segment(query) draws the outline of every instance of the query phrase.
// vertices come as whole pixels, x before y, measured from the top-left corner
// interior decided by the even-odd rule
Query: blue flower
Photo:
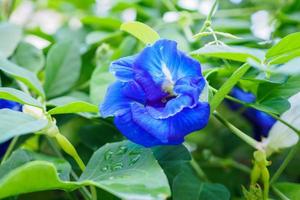
[[[229,104],[232,109],[235,110],[243,109],[242,111],[242,115],[252,124],[254,131],[254,137],[255,139],[260,141],[263,137],[267,137],[270,130],[276,121],[273,117],[261,111],[257,110],[253,108],[244,108],[243,105],[230,101]],[[231,96],[232,96],[242,101],[247,103],[251,103],[255,102],[256,98],[252,93],[243,91],[243,90],[237,87],[234,87],[231,92]]]
[[[200,101],[200,96],[205,86],[206,82],[202,75],[199,62],[189,57],[177,49],[177,43],[169,40],[159,40],[155,44],[146,47],[143,51],[136,55],[119,59],[111,64],[110,69],[117,79],[108,89],[104,101],[100,106],[100,112],[103,117],[115,116],[114,123],[121,133],[126,136],[129,140],[147,147],[158,145],[174,145],[182,143],[186,135],[194,131],[204,128],[208,122],[210,111],[209,103]]]
[[[11,109],[17,111],[21,111],[22,107],[22,105],[18,103],[11,101],[3,99],[0,99],[0,109],[6,109],[4,108]],[[8,146],[10,141],[8,141],[2,144],[0,144],[0,157],[4,154]]]

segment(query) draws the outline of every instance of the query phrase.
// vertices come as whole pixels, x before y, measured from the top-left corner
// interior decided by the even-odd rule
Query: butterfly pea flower
[[[253,108],[246,108],[242,105],[238,103],[230,101],[228,101],[230,108],[234,110],[242,110],[242,114],[252,125],[254,133],[254,138],[259,141],[263,138],[269,137],[268,136],[269,132],[272,127],[276,121],[274,118],[266,113]],[[252,93],[248,92],[245,91],[237,87],[234,87],[231,92],[231,96],[232,96],[242,101],[247,103],[251,103],[255,102],[256,98]]]
[[[100,106],[100,112],[103,118],[113,116],[115,124],[122,134],[135,143],[148,147],[159,145],[177,145],[183,142],[186,135],[197,130],[204,128],[208,122],[210,113],[210,106],[202,97],[205,90],[206,82],[202,75],[200,63],[177,49],[177,43],[173,41],[162,39],[146,47],[137,55],[122,58],[113,62],[110,67],[110,71],[114,74],[117,80],[108,88],[105,99]]]
[[[9,109],[17,111],[21,111],[22,109],[22,105],[16,102],[11,101],[3,99],[0,99],[0,109]],[[0,144],[0,158],[3,155],[8,147],[10,141],[6,142],[2,144]]]

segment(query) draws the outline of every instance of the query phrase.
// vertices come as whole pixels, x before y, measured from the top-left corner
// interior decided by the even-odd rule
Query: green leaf
[[[281,183],[277,183],[276,182],[275,187],[291,200],[296,200],[300,199],[300,184],[298,183],[292,183],[285,182]]]
[[[52,100],[47,103],[50,105],[58,106],[49,111],[48,113],[52,115],[55,114],[78,113],[83,112],[90,112],[97,113],[98,111],[98,107],[95,105],[88,102],[78,100],[78,99],[71,97],[66,97],[68,96],[64,97],[60,97]]]
[[[111,85],[115,80],[115,78],[113,74],[109,72],[103,72],[103,70],[101,66],[100,66],[96,68],[92,75],[90,82],[90,97],[92,102],[95,103],[101,103],[104,99],[106,92],[110,84]]]
[[[192,55],[203,56],[219,58],[243,62],[247,62],[247,59],[251,58],[259,62],[264,59],[264,52],[260,50],[256,49],[238,46],[227,46],[213,45],[209,45],[201,48],[191,53]]]
[[[83,24],[90,25],[94,26],[96,29],[105,30],[117,30],[119,29],[121,25],[121,21],[117,19],[108,17],[104,17],[90,16],[86,16],[82,18],[81,21]]]
[[[7,23],[1,23],[0,26],[0,57],[8,58],[8,57],[12,55],[21,39],[22,35],[22,30],[18,27],[15,25]]]
[[[123,142],[108,144],[102,147],[94,153],[81,177],[79,181],[87,182],[103,189],[123,199],[166,199],[170,194],[167,178],[154,158],[150,149],[147,149],[127,141],[123,141]]]
[[[131,22],[127,22],[122,24],[120,28],[123,31],[125,31],[137,38],[145,44],[151,44],[160,39],[160,37],[157,32],[147,25],[143,23],[135,21]]]
[[[8,174],[11,171],[29,162],[37,160],[44,161],[48,161],[54,164],[57,169],[59,172],[59,177],[63,180],[69,180],[69,176],[71,171],[71,167],[69,163],[62,159],[45,155],[46,154],[41,154],[33,152],[28,150],[22,149],[17,149],[17,150],[13,152],[9,158],[1,165],[0,170],[0,176],[1,178]]]
[[[274,69],[274,72],[279,73],[290,75],[299,75],[300,73],[300,67],[299,62],[300,64],[300,58],[297,58],[293,59],[284,64],[279,67]]]
[[[0,70],[2,70],[9,75],[22,82],[42,97],[44,98],[45,96],[44,91],[40,83],[40,82],[36,76],[36,75],[26,69],[22,68],[11,62],[5,59],[1,59],[0,57]]]
[[[300,32],[296,32],[298,33],[292,33],[285,37],[279,42],[267,51],[266,56],[268,59],[272,57],[278,56],[282,56],[282,54],[289,53],[293,51],[298,50],[300,49],[300,43],[298,42],[296,42],[300,40]]]
[[[16,52],[13,57],[14,62],[23,67],[35,73],[39,72],[43,67],[45,63],[45,58],[42,51],[34,46],[30,44],[25,42],[21,42],[18,47],[17,46]]]
[[[268,83],[260,84],[258,88],[257,97],[257,101],[260,102],[268,100],[266,99],[283,98],[288,98],[293,95],[300,91],[299,84],[300,86],[300,77],[299,75],[297,76],[293,76],[289,77],[287,81],[285,83],[281,84],[274,84]]]
[[[287,99],[278,97],[275,98],[267,99],[266,100],[261,102],[258,104],[254,104],[253,106],[259,110],[266,111],[276,114],[280,114],[289,109],[290,107],[290,105]]]
[[[173,195],[172,195],[174,200],[183,200],[181,199],[190,200],[229,200],[230,198],[230,194],[229,192],[223,185],[219,184],[215,184],[203,182],[198,179],[195,175],[188,173],[183,172],[178,175],[174,180],[173,185]]]
[[[221,87],[213,97],[210,103],[211,108],[211,112],[213,112],[219,105],[223,100],[225,97],[232,89],[242,77],[248,70],[250,67],[251,66],[246,63],[236,70]]]
[[[47,97],[53,97],[61,94],[71,89],[78,79],[80,75],[81,62],[80,53],[79,51],[80,47],[75,43],[71,41],[65,41],[56,44],[50,49],[47,57],[46,72],[46,79],[44,87],[46,92]]]
[[[4,99],[13,101],[18,102],[22,104],[25,104],[33,106],[42,108],[43,107],[41,103],[40,102],[29,95],[19,90],[17,90],[13,88],[4,87],[0,87],[0,99]]]
[[[78,187],[75,182],[71,182],[63,181],[59,178],[57,170],[54,164],[46,161],[32,161],[21,166],[7,173],[5,177],[1,177],[0,182],[0,198],[3,198],[16,195],[21,194],[39,191],[50,190],[62,189],[68,191],[72,190]]]
[[[191,156],[189,152],[184,145],[178,145],[174,146],[161,146],[153,148],[153,153],[156,158],[163,169],[168,178],[169,182],[172,183],[175,177],[180,173],[184,171],[189,172],[191,172],[190,167]]]
[[[44,119],[36,119],[33,117],[27,114],[21,112],[15,111],[8,109],[1,109],[0,112],[0,143],[2,143],[16,136],[22,135],[35,132],[40,130],[44,128],[48,125],[48,121]]]

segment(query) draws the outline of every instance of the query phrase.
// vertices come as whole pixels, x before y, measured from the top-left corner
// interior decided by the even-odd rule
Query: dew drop
[[[130,159],[130,163],[129,164],[130,166],[133,165],[140,159],[141,155],[139,154],[134,157]]]
[[[117,152],[118,155],[125,154],[127,152],[128,148],[125,146],[120,146],[118,151]]]
[[[107,165],[106,167],[105,165],[101,170],[104,172],[106,172],[108,169]]]
[[[123,163],[119,162],[118,163],[114,163],[112,166],[112,169],[113,171],[122,169],[123,167]]]
[[[110,150],[108,150],[105,154],[105,160],[108,160],[112,158],[113,152]]]

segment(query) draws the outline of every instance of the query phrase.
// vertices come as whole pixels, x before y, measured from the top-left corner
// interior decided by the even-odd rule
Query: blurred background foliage
[[[9,21],[23,27],[23,39],[12,58],[16,63],[35,72],[41,80],[47,81],[43,70],[49,50],[56,43],[71,41],[76,47],[81,56],[81,70],[77,75],[75,71],[70,71],[67,76],[78,76],[74,84],[58,93],[50,93],[49,99],[64,96],[82,99],[95,104],[99,104],[103,98],[107,85],[111,83],[113,77],[108,71],[109,63],[118,58],[134,54],[144,46],[134,38],[118,29],[123,22],[136,20],[147,24],[157,31],[161,37],[177,41],[181,49],[188,52],[198,49],[213,40],[212,36],[195,39],[191,37],[200,30],[214,1],[210,0],[84,0],[17,0],[13,1],[1,0],[2,6],[1,15],[4,20],[9,15]],[[300,25],[300,1],[296,0],[221,0],[217,11],[212,20],[212,26],[215,31],[230,33],[241,39],[222,37],[218,39],[228,45],[236,45],[261,49],[268,49],[281,38],[291,33],[299,31]],[[247,186],[249,182],[249,173],[251,165],[252,150],[220,124],[212,118],[211,122],[204,130],[191,134],[187,139],[186,145],[192,153],[196,163],[200,166],[210,181],[223,184],[229,189],[232,199],[242,199],[241,185]],[[123,137],[114,126],[111,119],[96,119],[89,116],[67,115],[57,115],[57,121],[63,134],[67,136],[75,146],[83,160],[87,162],[95,150],[109,142],[120,141]],[[241,64],[233,61],[223,61],[219,59],[200,57],[204,73],[213,67],[222,68],[217,75],[213,74],[207,79],[213,87],[218,88],[232,73]],[[37,148],[49,154],[54,154],[47,144],[43,136],[22,136],[19,144],[33,149]],[[299,182],[300,156],[296,156],[280,179],[284,181]],[[50,191],[22,195],[17,199],[68,199],[66,193],[58,191]],[[244,120],[228,109],[225,104],[220,109],[227,119],[248,133],[252,133],[251,126]],[[287,153],[272,155],[271,173],[278,168]],[[250,90],[256,92],[257,83],[245,80],[241,83]],[[1,73],[1,80],[3,85],[14,84]],[[102,199],[118,199],[101,191]],[[64,155],[72,165],[76,166],[68,156]],[[71,196],[78,192],[70,192]],[[50,107],[54,105],[49,102]]]

